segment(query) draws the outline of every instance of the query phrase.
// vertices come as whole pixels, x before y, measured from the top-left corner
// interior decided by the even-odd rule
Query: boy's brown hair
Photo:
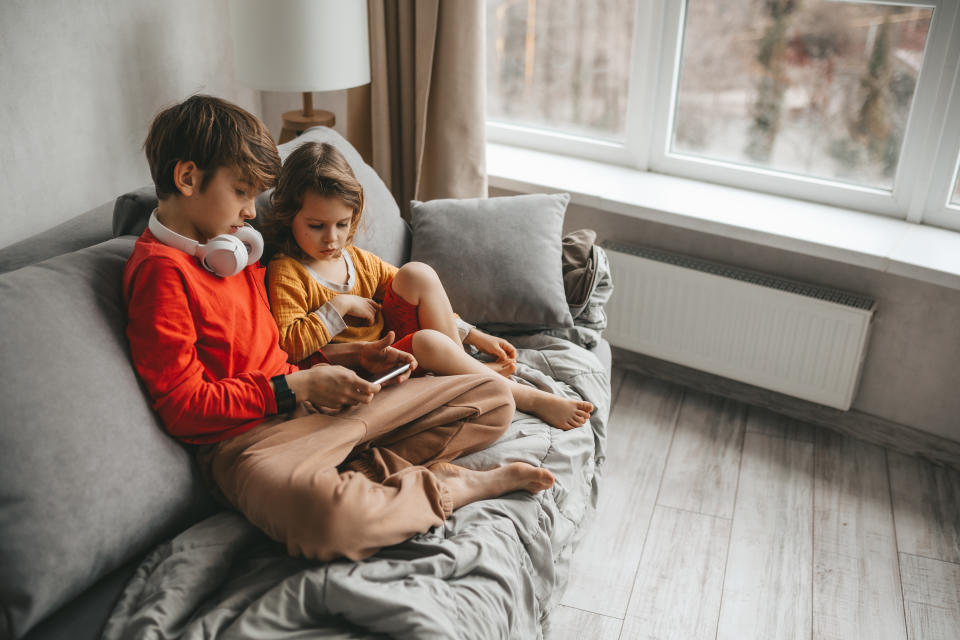
[[[182,102],[158,113],[152,122],[144,147],[158,199],[181,195],[174,182],[174,169],[178,161],[193,161],[203,173],[200,191],[204,191],[220,167],[236,168],[245,182],[260,192],[273,185],[280,168],[280,159],[276,146],[264,124],[249,112],[227,101],[208,95],[195,95]]]
[[[336,148],[328,143],[308,142],[295,149],[284,162],[275,188],[272,194],[269,214],[264,217],[262,228],[266,241],[274,249],[292,257],[307,258],[294,239],[291,227],[293,219],[301,209],[306,191],[310,190],[323,197],[334,197],[340,199],[353,210],[347,244],[351,244],[364,212],[364,192],[346,159]]]

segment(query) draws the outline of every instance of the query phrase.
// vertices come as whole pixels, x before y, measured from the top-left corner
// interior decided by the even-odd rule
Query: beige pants
[[[442,523],[453,509],[448,492],[427,467],[488,446],[504,432],[513,417],[514,403],[506,381],[479,375],[416,378],[380,391],[369,405],[358,406],[337,415],[313,414],[294,419],[274,419],[225,441],[200,448],[200,464],[226,500],[272,538],[286,545],[289,554],[327,561],[343,555],[356,561]]]

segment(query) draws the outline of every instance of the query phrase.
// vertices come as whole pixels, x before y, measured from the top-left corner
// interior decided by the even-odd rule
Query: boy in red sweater
[[[267,301],[263,267],[257,262],[261,239],[245,222],[256,216],[254,198],[274,182],[280,163],[276,148],[262,122],[239,107],[214,97],[198,95],[159,113],[152,125],[144,146],[160,202],[125,267],[123,279],[132,360],[169,434],[195,446],[201,467],[216,493],[293,554],[324,560],[344,556],[358,560],[438,524],[460,505],[516,490],[539,491],[553,485],[549,471],[518,462],[488,471],[471,471],[450,463],[455,457],[489,446],[510,423],[514,407],[506,381],[478,375],[409,379],[406,373],[386,389],[362,379],[355,370],[383,372],[414,358],[389,346],[391,334],[376,342],[335,345],[325,352],[328,362],[303,371],[287,363]]]

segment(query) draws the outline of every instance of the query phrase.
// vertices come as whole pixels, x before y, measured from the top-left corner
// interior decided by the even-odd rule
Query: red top
[[[169,434],[185,442],[201,444],[224,440],[249,430],[278,409],[269,381],[270,377],[297,371],[278,344],[279,333],[269,309],[262,265],[251,266],[234,276],[221,278],[205,270],[196,258],[159,242],[148,229],[138,239],[123,272],[123,293],[128,315],[127,333],[134,365],[150,394],[153,409],[158,412]]]

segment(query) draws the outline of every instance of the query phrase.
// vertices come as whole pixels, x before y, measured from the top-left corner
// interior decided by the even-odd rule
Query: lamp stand
[[[303,106],[302,110],[287,111],[282,114],[282,128],[278,143],[282,144],[294,138],[308,128],[315,126],[325,126],[332,127],[335,123],[335,117],[332,112],[324,110],[314,110],[312,102],[312,92],[303,92]]]

